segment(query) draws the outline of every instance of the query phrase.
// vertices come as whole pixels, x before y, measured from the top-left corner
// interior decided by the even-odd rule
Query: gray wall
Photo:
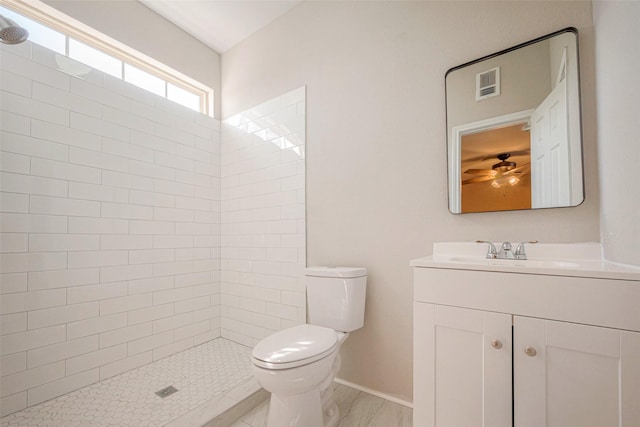
[[[446,79],[447,101],[447,123],[449,127],[449,135],[453,127],[495,117],[536,108],[542,102],[552,89],[551,80],[549,72],[550,67],[549,42],[544,41],[534,45],[528,46],[498,57],[489,59],[449,73]],[[501,81],[501,90],[500,95],[479,101],[475,101],[476,83],[476,74],[487,71],[496,67],[500,67]]]
[[[598,129],[598,152],[601,177],[601,218],[602,238],[606,258],[618,262],[640,265],[640,192],[638,188],[638,166],[640,159],[637,124],[640,113],[638,106],[640,95],[638,80],[640,73],[640,26],[640,2],[617,2],[599,1],[594,3],[594,16],[596,52]]]
[[[267,27],[222,55],[223,118],[296,87],[307,84],[307,265],[362,265],[369,269],[365,326],[345,342],[340,378],[411,402],[412,398],[412,274],[408,260],[430,254],[433,242],[482,239],[519,241],[535,239],[545,242],[597,241],[599,237],[599,212],[595,149],[595,118],[592,11],[590,2],[304,2]],[[568,26],[576,26],[580,32],[585,143],[586,202],[577,208],[457,215],[448,213],[447,192],[444,74],[449,68]]]

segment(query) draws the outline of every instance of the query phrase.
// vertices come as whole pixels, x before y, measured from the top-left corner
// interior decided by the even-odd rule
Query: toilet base
[[[268,415],[267,420],[267,427],[323,427],[323,421],[320,390],[315,389],[308,392],[294,395],[280,395],[272,393],[270,398]]]
[[[334,401],[332,391],[333,386],[331,386],[328,394],[323,393],[322,403],[323,421],[324,422],[323,427],[334,427],[337,425],[339,418],[339,409],[336,402]]]
[[[331,378],[328,386],[321,390],[317,388],[302,394],[289,395],[271,394],[269,405],[267,420],[267,427],[335,427],[339,419],[339,409],[333,398],[333,383]]]

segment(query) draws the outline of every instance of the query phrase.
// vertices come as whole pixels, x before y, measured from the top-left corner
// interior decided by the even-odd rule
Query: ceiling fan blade
[[[493,176],[480,176],[478,177],[470,178],[462,181],[462,185],[477,183],[488,181],[493,179]]]
[[[490,176],[492,177],[496,175],[496,171],[495,170],[487,169],[468,169],[463,173],[468,174],[475,175]]]
[[[509,151],[508,153],[504,153],[511,155],[508,157],[512,157],[524,155],[530,155],[530,149],[524,149],[526,150]],[[490,159],[497,158],[498,154],[494,156],[488,156],[483,160],[488,160]]]
[[[471,163],[475,163],[475,162],[487,160],[487,155],[483,154],[479,155],[478,155],[471,157],[465,157],[461,160],[464,162]],[[495,156],[491,157],[489,158],[495,158]]]
[[[520,166],[516,168],[506,172],[503,175],[513,174],[520,173],[520,174],[529,172],[531,167],[530,163],[526,163],[526,164]]]
[[[497,154],[479,155],[472,157],[467,157],[463,159],[464,162],[469,163],[473,163],[477,162],[482,161],[497,159],[497,156],[502,153]],[[515,156],[530,155],[530,148],[525,150],[510,151],[509,154],[513,157]]]

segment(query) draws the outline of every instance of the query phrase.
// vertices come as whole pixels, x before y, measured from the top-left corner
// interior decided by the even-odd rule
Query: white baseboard
[[[407,407],[413,409],[413,403],[380,392],[363,386],[346,381],[339,378],[335,378],[334,381],[338,383],[372,395],[376,396],[394,403],[402,405]]]

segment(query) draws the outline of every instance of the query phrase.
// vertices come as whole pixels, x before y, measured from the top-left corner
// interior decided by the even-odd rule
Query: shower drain
[[[165,398],[177,392],[179,390],[172,386],[169,386],[155,392],[155,394],[162,398]]]

